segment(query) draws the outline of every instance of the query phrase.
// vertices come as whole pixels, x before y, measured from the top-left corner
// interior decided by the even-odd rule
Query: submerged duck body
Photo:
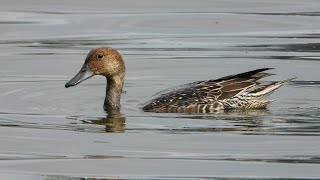
[[[223,110],[242,109],[259,109],[264,108],[273,101],[262,100],[260,99],[270,94],[288,81],[288,80],[276,82],[265,83],[257,82],[261,78],[269,76],[274,74],[262,72],[273,68],[265,68],[263,69],[259,69],[243,73],[224,77],[218,79],[203,81],[199,81],[184,85],[165,93],[160,93],[160,95],[147,103],[143,108],[144,111],[157,112],[182,112],[205,113],[212,113]]]
[[[192,113],[212,113],[223,110],[240,109],[248,109],[265,108],[271,101],[260,99],[268,95],[290,80],[266,83],[257,82],[260,79],[274,74],[263,72],[273,68],[263,68],[239,74],[227,76],[218,79],[203,81],[199,81],[183,85],[176,88],[158,93],[158,96],[145,104],[142,109],[147,112],[151,112],[168,113],[172,112],[177,113],[187,112]],[[102,47],[90,51],[83,66],[76,76],[66,83],[65,87],[74,86],[95,75],[101,75],[106,77],[107,81],[106,95],[104,105],[104,109],[109,113],[120,113],[120,99],[123,86],[125,71],[125,64],[119,52],[115,49],[108,47]]]

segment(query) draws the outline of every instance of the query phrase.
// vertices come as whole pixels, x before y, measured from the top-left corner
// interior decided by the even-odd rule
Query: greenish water
[[[320,106],[319,51],[320,19],[319,15],[320,1],[274,1],[258,2],[249,0],[241,1],[160,1],[95,1],[59,2],[29,0],[24,3],[3,2],[0,8],[0,179],[175,179],[320,179],[320,173]],[[143,112],[137,107],[154,94],[169,87],[198,80],[211,79],[264,67],[274,67],[276,75],[264,80],[272,81],[298,77],[294,81],[272,94],[268,99],[276,99],[267,110],[251,111],[240,113],[233,112],[221,114],[160,114]],[[109,118],[103,109],[105,78],[95,77],[73,88],[65,89],[64,85],[80,68],[89,50],[100,46],[112,46],[121,52],[126,63],[127,70],[124,89],[127,93],[122,95],[122,118]]]

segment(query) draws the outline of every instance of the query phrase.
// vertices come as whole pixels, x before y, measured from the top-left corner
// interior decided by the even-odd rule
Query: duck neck
[[[107,80],[106,95],[104,103],[104,107],[105,111],[107,111],[108,114],[120,114],[120,100],[123,87],[124,77],[124,75],[117,75],[119,76],[108,77]]]

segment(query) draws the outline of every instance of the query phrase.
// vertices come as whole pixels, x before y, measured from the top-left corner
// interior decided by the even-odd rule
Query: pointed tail
[[[277,89],[284,85],[285,84],[291,81],[296,78],[292,78],[290,79],[289,79],[281,81],[269,83],[261,83],[256,86],[252,88],[248,89],[247,94],[248,92],[248,97],[252,98],[253,99],[259,99],[265,97],[269,95]]]

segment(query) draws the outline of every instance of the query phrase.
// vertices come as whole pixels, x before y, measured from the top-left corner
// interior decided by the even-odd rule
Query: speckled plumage
[[[165,113],[172,112],[211,113],[222,110],[239,109],[250,109],[265,108],[271,101],[260,100],[280,87],[288,81],[288,80],[276,82],[265,83],[257,82],[257,80],[267,76],[273,75],[273,74],[262,72],[272,68],[265,68],[263,69],[259,69],[243,73],[224,77],[215,80],[199,81],[184,85],[167,92],[159,92],[160,95],[147,103],[143,108],[144,111],[153,112],[160,112]]]
[[[273,74],[263,72],[272,68],[263,68],[239,74],[223,77],[215,80],[201,81],[190,83],[168,91],[161,91],[158,96],[143,106],[142,110],[149,112],[159,112],[166,113],[173,112],[178,113],[182,112],[199,113],[213,113],[221,110],[238,109],[246,109],[265,108],[271,101],[260,100],[264,97],[280,87],[290,80],[286,80],[277,82],[266,83],[256,82],[262,78]],[[120,114],[120,100],[123,87],[125,72],[125,64],[119,52],[113,48],[107,47],[102,47],[91,50],[88,54],[85,62],[78,73],[69,81],[65,85],[66,88],[76,85],[96,75],[106,76],[107,82],[106,94],[104,104],[104,109],[110,114]]]

